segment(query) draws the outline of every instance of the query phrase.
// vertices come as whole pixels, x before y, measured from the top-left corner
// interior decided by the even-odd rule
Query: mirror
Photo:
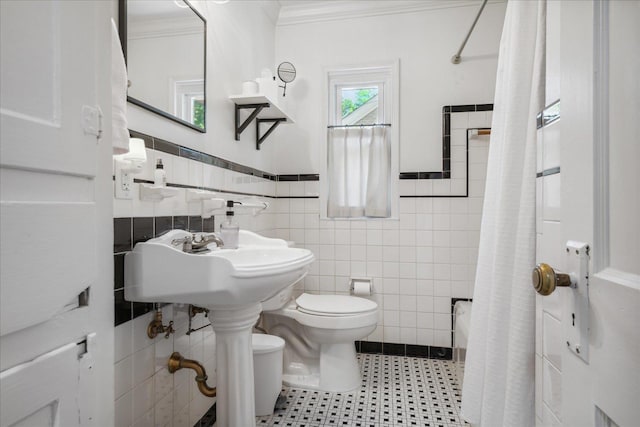
[[[280,79],[284,84],[284,86],[279,86],[283,88],[283,97],[287,96],[286,95],[286,88],[287,84],[293,82],[296,76],[296,70],[293,64],[289,62],[282,62],[277,69],[277,74]]]
[[[129,82],[128,101],[143,108],[203,133],[206,132],[206,20],[185,0],[119,0],[120,37],[126,61]]]

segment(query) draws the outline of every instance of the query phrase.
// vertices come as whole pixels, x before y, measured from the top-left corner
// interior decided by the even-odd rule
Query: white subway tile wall
[[[186,306],[168,305],[162,308],[165,325],[173,319],[176,332],[167,338],[161,335],[152,340],[146,336],[146,327],[156,314],[151,312],[116,327],[115,359],[116,417],[116,426],[158,425],[193,426],[216,401],[201,395],[198,390],[191,371],[183,370],[171,375],[167,369],[167,363],[171,353],[178,350],[184,357],[194,359],[202,362],[209,376],[208,384],[215,386],[216,381],[215,358],[215,335],[210,326],[188,335],[188,319]],[[208,325],[210,321],[202,314],[198,314],[193,320],[192,325],[193,329]],[[130,337],[135,346],[132,346],[121,337]]]
[[[538,176],[536,180],[536,211],[537,245],[536,258],[538,262],[545,262],[562,271],[566,263],[561,221],[559,213],[561,201],[560,196],[561,179],[559,154],[560,148],[559,128],[561,119],[537,129],[537,170]],[[562,364],[559,356],[564,348],[564,341],[558,331],[562,331],[562,305],[560,296],[555,293],[546,297],[536,296],[536,416],[544,425],[561,424],[561,398]]]
[[[294,241],[298,246],[310,249],[317,256],[307,277],[295,285],[295,292],[348,294],[350,277],[371,277],[373,281],[373,300],[379,304],[379,321],[376,330],[363,340],[381,342],[451,347],[451,298],[472,298],[488,150],[488,137],[469,137],[469,158],[468,173],[466,158],[467,131],[461,128],[452,132],[451,179],[398,181],[401,196],[429,196],[425,197],[400,197],[399,202],[399,218],[388,220],[358,220],[344,221],[320,220],[319,185],[317,181],[276,182],[236,172],[158,151],[148,149],[149,164],[162,157],[169,183],[272,196],[259,199],[272,204],[267,211],[258,215],[247,214],[235,216],[241,227],[269,236]],[[167,339],[162,335],[150,341],[145,330],[155,313],[148,313],[115,327],[116,424],[125,426],[168,425],[191,426],[201,418],[215,401],[199,394],[191,372],[167,373],[166,364],[171,353],[175,351],[204,363],[211,384],[215,384],[215,335],[210,327],[187,335],[188,317],[184,306],[169,305],[162,309],[165,324],[173,319],[176,332]],[[197,216],[202,214],[200,203],[187,203],[184,189],[175,197],[159,202],[140,201],[138,195],[139,184],[134,184],[134,200],[114,199],[114,218],[140,217]],[[452,128],[478,120],[478,127],[489,127],[490,114],[456,113],[452,115]],[[137,178],[151,181],[153,169],[147,168]],[[204,326],[208,320],[199,314],[193,328]],[[219,197],[237,199],[245,196],[221,193]],[[225,216],[221,210],[215,217],[216,226]],[[467,188],[467,172],[469,197],[447,197],[464,195]]]
[[[277,216],[275,236],[295,242],[297,246],[309,248],[317,257],[308,276],[295,286],[296,292],[348,294],[350,277],[371,277],[373,281],[373,295],[369,298],[379,305],[379,321],[376,330],[363,340],[381,342],[451,347],[451,298],[472,298],[476,267],[489,142],[489,136],[469,137],[469,198],[429,197],[401,197],[399,201],[399,218],[388,220],[320,220],[318,199],[277,199],[275,206]],[[476,127],[490,127],[490,115],[485,112],[452,114],[452,128],[459,126],[462,131],[452,133],[451,145],[462,149],[452,151],[452,175],[462,177],[462,187],[455,189],[450,185],[454,180],[399,180],[400,196],[465,194],[467,168],[466,161],[467,128],[472,120]],[[307,195],[304,189],[289,182],[278,182],[276,192],[279,196],[300,197]]]

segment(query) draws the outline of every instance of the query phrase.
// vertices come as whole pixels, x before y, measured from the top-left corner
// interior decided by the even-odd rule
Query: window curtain
[[[327,215],[331,218],[371,217],[390,217],[390,184],[391,154],[388,127],[378,126],[364,126],[349,128],[329,128],[328,133],[328,192]]]

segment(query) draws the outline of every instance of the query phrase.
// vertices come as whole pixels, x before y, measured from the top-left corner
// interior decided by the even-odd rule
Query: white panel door
[[[558,135],[547,135],[551,128],[545,128],[541,135],[543,151],[556,146],[561,171],[556,182],[544,178],[538,188],[541,213],[538,223],[538,262],[545,262],[562,271],[569,267],[564,245],[570,240],[589,243],[589,303],[587,315],[575,320],[568,304],[576,290],[559,288],[550,296],[537,298],[536,412],[538,424],[573,426],[637,426],[640,421],[640,259],[640,126],[640,86],[638,78],[640,74],[640,3],[633,1],[567,1],[561,3],[561,14],[558,20],[562,63],[560,77],[561,119],[557,122]],[[567,347],[568,335],[573,323],[588,319],[589,325],[586,361]]]
[[[103,142],[98,137],[101,127],[98,100],[108,100],[109,84],[108,74],[110,2],[60,0],[22,1],[0,0],[0,368],[0,426],[39,426],[110,425],[113,418],[112,331],[110,264],[111,220],[109,157],[110,131]],[[78,296],[89,287],[89,293]]]
[[[4,371],[0,375],[0,425],[4,427],[32,427],[36,426],[69,427],[80,425],[80,411],[77,393],[80,365],[78,358],[78,345],[71,343],[43,355],[33,360]],[[38,390],[34,390],[34,385],[38,385]]]
[[[98,46],[96,23],[98,6],[92,1],[4,1],[0,1],[0,54],[2,59],[0,73],[0,243],[0,335],[5,335],[45,321],[73,306],[78,294],[95,282],[96,262],[96,221],[94,180],[96,173],[97,134],[100,124],[97,102],[97,55],[110,55],[109,46]]]

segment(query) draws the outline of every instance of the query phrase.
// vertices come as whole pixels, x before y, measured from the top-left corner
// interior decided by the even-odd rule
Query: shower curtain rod
[[[387,124],[383,123],[384,124],[369,124],[349,125],[331,125],[327,126],[328,129],[335,128],[342,128],[361,127],[371,127],[380,126],[387,127],[391,127],[391,124]]]
[[[475,27],[484,8],[488,0],[484,0],[478,12],[476,17],[471,26],[466,36],[456,54],[450,59],[453,64],[459,64],[461,61],[461,54],[471,34]]]

